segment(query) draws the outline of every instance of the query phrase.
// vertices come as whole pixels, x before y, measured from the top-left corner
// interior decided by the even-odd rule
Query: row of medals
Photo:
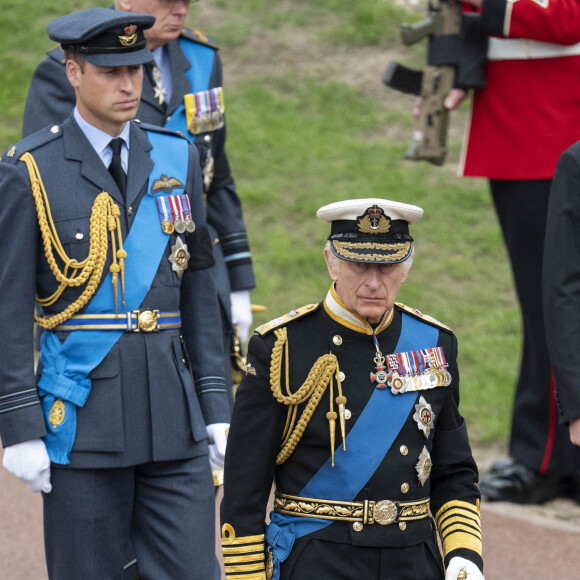
[[[171,234],[175,232],[182,234],[186,232],[192,233],[195,229],[195,225],[192,219],[188,219],[182,220],[175,220],[175,222],[170,221],[169,219],[165,219],[162,224],[162,229],[165,234]]]
[[[422,372],[407,373],[403,374],[399,373],[398,369],[392,370],[384,365],[386,360],[379,351],[374,360],[376,365],[375,372],[371,373],[371,382],[376,383],[377,388],[381,389],[388,386],[394,394],[412,391],[429,389],[441,386],[447,386],[451,384],[452,377],[445,367],[432,367]]]
[[[429,389],[441,386],[447,386],[451,384],[452,378],[450,372],[443,368],[435,368],[421,373],[406,375],[401,375],[398,373],[389,373],[387,377],[387,384],[393,392],[402,392]]]

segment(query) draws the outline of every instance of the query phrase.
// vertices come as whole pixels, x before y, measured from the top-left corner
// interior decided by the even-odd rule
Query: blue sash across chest
[[[416,392],[393,395],[389,389],[375,389],[359,418],[346,437],[346,453],[340,446],[335,455],[335,464],[333,468],[330,457],[298,495],[305,497],[352,501],[370,479],[386,455],[408,417],[416,400]],[[332,521],[313,518],[297,517],[271,512],[271,522],[266,531],[266,540],[273,551],[275,568],[279,568],[279,563],[287,557],[295,539],[330,525]],[[402,324],[400,336],[394,352],[407,352],[436,346],[438,338],[438,329],[402,312]]]
[[[76,431],[76,407],[84,405],[91,390],[90,372],[99,365],[120,337],[124,331],[106,330],[79,330],[70,332],[62,344],[55,332],[44,332],[41,341],[41,360],[43,372],[38,385],[40,395],[45,397],[42,402],[47,432],[45,442],[51,462],[68,465]],[[169,237],[159,226],[159,217],[156,200],[159,196],[148,191],[154,179],[150,179],[148,190],[140,203],[131,228],[124,243],[127,256],[125,267],[126,288],[124,309],[128,311],[138,309],[149,290],[167,246]],[[147,134],[153,147],[150,156],[154,164],[150,176],[165,174],[177,177],[183,184],[187,182],[188,146],[186,141],[169,135],[152,131]],[[108,313],[115,311],[110,272],[85,310],[85,314]],[[56,399],[61,400],[62,422],[54,428],[48,418]]]
[[[191,84],[191,93],[203,91],[208,89],[213,68],[216,49],[181,38],[180,41],[180,47],[188,60],[191,64],[190,68],[185,71],[186,76]],[[185,135],[193,142],[193,136],[188,131],[184,102],[182,102],[165,125],[165,128],[175,131],[179,131]]]

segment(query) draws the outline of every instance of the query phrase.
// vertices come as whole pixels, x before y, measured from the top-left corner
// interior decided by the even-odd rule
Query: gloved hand
[[[246,290],[231,292],[230,294],[232,323],[238,327],[240,342],[245,343],[248,337],[253,318],[250,299],[250,291]]]
[[[212,470],[223,470],[227,439],[227,431],[229,428],[229,423],[215,423],[206,426],[206,429],[209,441],[209,457]]]
[[[3,464],[4,468],[21,480],[29,487],[31,491],[36,493],[40,491],[47,493],[51,491],[52,487],[50,481],[50,460],[44,442],[40,439],[33,439],[6,447],[4,451]]]
[[[484,580],[484,576],[477,566],[472,562],[461,557],[453,557],[450,561],[446,571],[445,580]],[[459,575],[463,571],[466,575]]]

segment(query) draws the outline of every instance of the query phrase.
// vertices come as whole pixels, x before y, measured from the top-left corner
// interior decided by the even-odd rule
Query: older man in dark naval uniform
[[[198,149],[203,172],[206,199],[207,221],[214,246],[216,279],[224,337],[225,352],[224,367],[230,369],[230,356],[238,334],[242,344],[247,338],[252,319],[249,293],[256,285],[241,204],[230,169],[225,149],[226,132],[221,59],[217,47],[201,32],[184,27],[191,0],[115,0],[114,7],[119,10],[150,14],[156,17],[156,24],[145,32],[148,47],[153,53],[154,61],[145,65],[142,99],[136,116],[139,120],[182,132]],[[60,123],[70,114],[75,102],[74,93],[66,78],[63,53],[60,47],[55,47],[38,66],[30,85],[23,122],[23,136],[27,135],[52,123]],[[232,404],[230,370],[226,374]]]
[[[167,130],[131,122],[139,105],[144,64],[152,59],[143,34],[155,22],[152,16],[95,8],[58,18],[49,25],[48,33],[66,52],[66,74],[77,96],[74,112],[61,124],[49,126],[7,149],[0,164],[0,229],[2,320],[8,330],[0,336],[0,433],[5,450],[3,465],[35,491],[43,491],[47,566],[50,579],[121,579],[130,541],[144,578],[208,580],[214,571],[214,527],[213,486],[208,451],[216,462],[223,456],[229,411],[223,374],[221,334],[214,329],[218,313],[211,242],[204,219],[201,172],[197,150],[184,138]],[[32,325],[35,297],[43,309],[36,322],[45,329],[37,378],[34,371]]]
[[[420,207],[373,198],[338,202],[320,209],[317,216],[332,224],[324,257],[333,283],[324,301],[299,308],[258,328],[249,343],[246,375],[237,392],[225,465],[224,499],[222,506],[222,542],[227,578],[239,580],[292,579],[436,580],[482,580],[481,534],[476,466],[471,453],[465,423],[458,410],[459,394],[456,338],[449,328],[395,301],[400,286],[406,280],[415,249],[408,227],[423,215]],[[273,479],[276,487],[274,509],[264,535],[267,502]],[[437,532],[442,542],[443,559],[437,545]]]

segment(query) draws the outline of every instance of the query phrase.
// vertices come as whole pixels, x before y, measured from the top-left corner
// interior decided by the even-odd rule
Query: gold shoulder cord
[[[124,261],[127,255],[122,246],[122,238],[119,217],[121,212],[109,194],[103,191],[95,198],[90,219],[90,238],[89,253],[86,259],[80,262],[67,256],[61,243],[52,218],[48,198],[36,163],[31,153],[25,153],[18,159],[25,163],[29,173],[45,254],[49,265],[56,279],[60,284],[54,294],[46,298],[36,300],[41,306],[49,306],[55,303],[67,287],[77,287],[87,283],[86,287],[78,298],[63,311],[53,316],[35,316],[35,323],[49,331],[66,321],[86,305],[94,294],[101,278],[106,260],[109,240],[106,232],[110,232],[113,261],[110,267],[114,292],[115,310],[117,314],[118,284],[119,272],[121,276],[122,301],[124,305]],[[64,263],[63,272],[59,269],[54,254],[54,249]],[[117,230],[118,251],[114,234]]]
[[[318,358],[301,387],[293,394],[290,389],[289,372],[289,352],[286,327],[274,331],[277,339],[272,350],[270,372],[270,381],[271,389],[277,401],[289,407],[286,423],[282,439],[281,450],[276,459],[276,464],[281,465],[291,456],[303,435],[304,431],[328,386],[330,385],[330,410],[326,415],[329,423],[332,466],[334,466],[335,436],[335,427],[337,415],[333,407],[333,378],[336,378],[339,396],[335,399],[339,409],[340,423],[344,451],[346,450],[345,441],[345,409],[346,399],[342,394],[338,360],[334,354],[326,354]],[[282,393],[282,381],[281,376],[283,358],[285,362],[285,380],[287,396]],[[297,423],[296,418],[298,405],[309,400]]]

